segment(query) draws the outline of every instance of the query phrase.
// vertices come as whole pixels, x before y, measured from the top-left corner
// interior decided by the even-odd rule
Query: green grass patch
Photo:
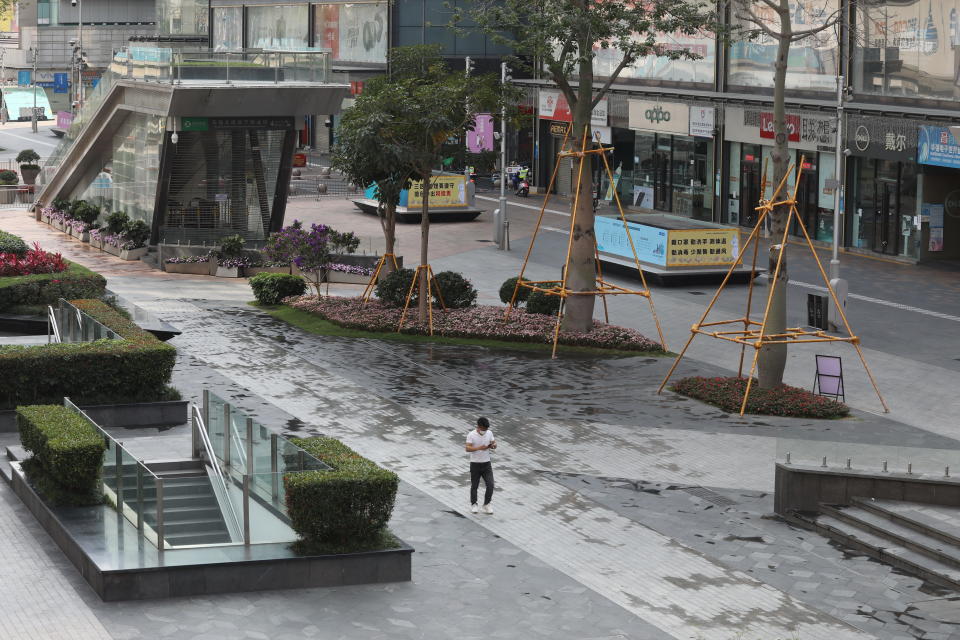
[[[337,337],[375,339],[402,343],[458,345],[547,354],[552,352],[552,344],[503,341],[489,339],[431,336],[404,333],[367,331],[343,327],[310,313],[282,305],[263,305],[254,301],[247,303],[262,310],[275,318],[283,321],[311,334]],[[675,357],[674,353],[661,351],[637,351],[576,346],[558,345],[558,353],[569,355],[616,357]]]

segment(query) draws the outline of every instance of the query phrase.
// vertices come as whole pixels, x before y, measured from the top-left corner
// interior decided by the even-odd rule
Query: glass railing
[[[78,415],[98,432],[104,438],[106,446],[101,473],[101,490],[106,500],[116,511],[137,528],[138,533],[159,549],[170,548],[168,543],[159,544],[164,538],[163,499],[164,481],[151,471],[81,409],[68,398],[64,398],[64,406]]]
[[[91,342],[102,339],[123,340],[121,336],[64,299],[60,299],[57,308],[48,307],[49,326],[48,331],[48,342],[55,336],[58,342],[69,343]]]
[[[920,476],[939,477],[960,473],[960,448],[928,448],[796,439],[777,438],[776,462],[800,466],[883,474],[907,474]]]

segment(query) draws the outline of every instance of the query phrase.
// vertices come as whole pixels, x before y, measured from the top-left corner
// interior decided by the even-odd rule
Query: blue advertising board
[[[54,93],[67,93],[69,85],[68,73],[54,73],[54,78],[53,85]]]
[[[932,126],[921,126],[918,144],[918,160],[919,164],[956,168],[960,168],[960,143],[947,128]]]
[[[595,232],[598,251],[627,258],[632,260],[634,256],[630,246],[631,238],[638,259],[643,262],[662,266],[666,266],[667,230],[659,228],[628,221],[629,240],[622,220],[617,217],[597,216],[595,220]]]
[[[29,86],[31,83],[31,70],[19,70],[18,73],[18,85],[23,86]]]

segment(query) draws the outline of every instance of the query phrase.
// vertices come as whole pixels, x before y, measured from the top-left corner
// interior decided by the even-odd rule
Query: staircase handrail
[[[51,334],[57,343],[61,343],[62,341],[55,313],[53,309],[52,305],[47,305],[48,342],[49,345],[51,342]]]
[[[210,464],[207,466],[212,470],[211,480],[218,500],[221,504],[221,511],[225,513],[224,520],[232,541],[242,540],[243,529],[231,499],[225,477],[216,456],[200,410],[195,404],[191,404],[192,422],[192,427],[198,435]],[[227,503],[225,510],[222,503]]]

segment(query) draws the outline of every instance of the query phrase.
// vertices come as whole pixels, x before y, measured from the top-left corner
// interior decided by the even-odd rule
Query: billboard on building
[[[385,63],[387,55],[387,4],[379,2],[365,3],[316,4],[315,25],[317,45],[332,50],[332,60],[353,62],[376,63]]]
[[[539,89],[539,118],[543,119],[561,122],[572,122],[572,115],[566,97],[560,90],[548,89]],[[608,99],[604,96],[591,113],[591,126],[606,126],[608,122]]]

